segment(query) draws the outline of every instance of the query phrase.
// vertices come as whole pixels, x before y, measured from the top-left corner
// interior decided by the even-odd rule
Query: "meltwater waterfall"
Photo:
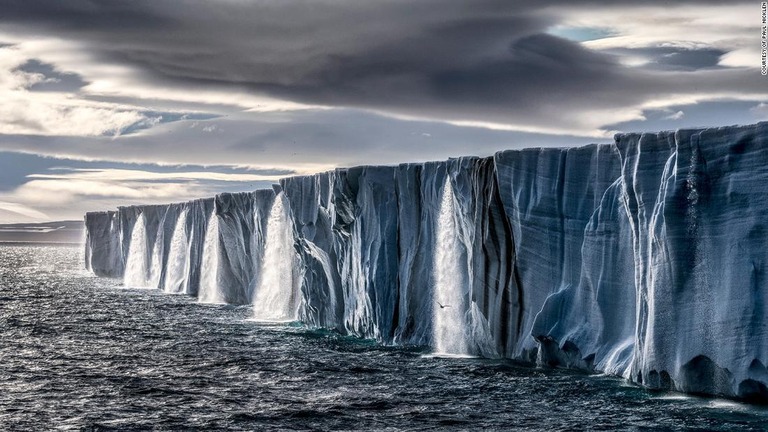
[[[570,148],[544,148],[502,151],[489,158],[465,157],[439,162],[341,168],[317,174],[284,178],[276,188],[161,206],[134,206],[87,214],[86,266],[100,276],[123,277],[126,286],[156,287],[197,296],[200,302],[252,304],[256,320],[291,320],[389,344],[431,346],[437,355],[502,356],[539,365],[570,367],[619,375],[646,387],[768,401],[768,228],[768,124],[618,135],[613,143]]]
[[[164,291],[170,293],[189,293],[188,284],[188,276],[190,272],[191,261],[190,260],[190,248],[186,225],[187,221],[188,210],[184,209],[177,219],[171,240],[164,283]]]
[[[432,307],[433,313],[433,327],[434,349],[437,354],[469,355],[466,315],[467,309],[467,282],[464,276],[467,265],[462,258],[461,246],[454,206],[455,197],[450,181],[447,177],[442,189],[435,236],[436,242],[433,262],[434,282],[433,295],[434,303]]]
[[[202,303],[225,303],[219,278],[220,267],[221,243],[219,228],[219,219],[215,212],[210,217],[207,225],[203,247],[200,284],[198,295],[198,301]]]
[[[274,199],[268,218],[263,260],[261,265],[260,278],[253,303],[254,315],[255,320],[279,322],[283,321],[293,321],[297,319],[299,295],[296,282],[298,265],[294,248],[294,236],[286,201],[284,196],[281,192]]]
[[[145,216],[141,215],[135,221],[128,246],[128,253],[125,267],[124,280],[124,285],[130,287],[137,287],[141,288],[148,287],[150,282],[147,277],[150,270],[151,264],[147,261],[150,259],[149,252],[147,245],[148,237],[146,234]]]

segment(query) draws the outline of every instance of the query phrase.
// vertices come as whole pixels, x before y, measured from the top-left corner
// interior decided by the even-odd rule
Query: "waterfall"
[[[436,227],[436,241],[433,265],[434,288],[433,293],[433,345],[435,352],[439,354],[466,355],[470,353],[467,339],[467,324],[465,315],[467,310],[467,304],[464,285],[466,281],[462,271],[467,265],[462,259],[458,228],[454,207],[455,196],[448,177],[442,190],[438,217]]]
[[[129,249],[124,276],[124,286],[129,287],[147,287],[148,283],[148,253],[145,218],[143,214],[140,214],[134,224],[129,245]]]
[[[203,249],[201,271],[201,277],[198,297],[198,301],[202,303],[225,303],[219,284],[219,279],[218,275],[220,254],[220,241],[218,217],[214,211],[210,217],[207,226]]]
[[[297,319],[298,296],[294,273],[297,263],[293,244],[294,240],[293,230],[284,196],[281,192],[276,197],[270,210],[267,223],[264,255],[261,267],[260,278],[253,303],[255,319],[265,321],[293,321]]]
[[[178,217],[171,241],[164,284],[164,291],[168,293],[188,293],[188,277],[191,265],[190,258],[190,246],[186,226],[188,211],[186,208]]]

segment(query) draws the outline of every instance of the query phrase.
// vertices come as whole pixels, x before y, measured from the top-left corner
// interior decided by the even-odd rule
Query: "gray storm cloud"
[[[351,1],[209,2],[184,0],[171,2],[37,1],[5,1],[0,23],[30,34],[51,34],[85,43],[99,59],[133,67],[143,80],[159,85],[231,88],[306,104],[365,109],[400,116],[545,128],[556,122],[560,132],[592,129],[601,122],[583,113],[588,110],[604,117],[603,125],[621,121],[638,113],[626,110],[671,93],[688,94],[712,89],[733,94],[764,92],[757,73],[729,69],[719,75],[710,70],[725,51],[707,47],[689,49],[655,48],[637,51],[652,59],[650,68],[629,68],[620,62],[621,50],[603,51],[588,49],[578,42],[547,34],[547,29],[564,21],[564,8],[601,11],[597,2],[569,2],[557,3],[493,1],[399,1],[365,2]],[[681,70],[688,71],[685,79],[678,76]]]
[[[751,2],[722,5],[720,1],[648,2],[445,0],[351,0],[211,1],[3,0],[0,15],[0,151],[0,222],[8,218],[1,211],[60,219],[79,216],[84,210],[210,195],[215,191],[249,190],[267,185],[276,174],[317,172],[339,166],[433,160],[471,154],[485,156],[506,148],[567,146],[609,141],[615,130],[654,130],[765,120],[768,91],[758,69],[757,35],[750,23],[756,8]],[[213,176],[163,176],[165,168],[181,164],[194,165],[207,172],[234,166],[268,178],[246,180],[225,170]],[[130,178],[113,163],[136,163]],[[52,163],[71,170],[51,172]],[[84,162],[94,172],[76,171]]]

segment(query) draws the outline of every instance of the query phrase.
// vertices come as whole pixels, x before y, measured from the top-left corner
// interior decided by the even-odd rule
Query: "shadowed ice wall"
[[[390,344],[430,345],[441,355],[499,356],[544,364],[603,371],[625,377],[648,387],[768,400],[766,283],[768,199],[768,122],[750,126],[617,135],[614,143],[565,149],[504,150],[489,158],[468,157],[439,162],[382,167],[364,166],[284,179],[272,190],[220,195],[214,198],[164,206],[121,207],[117,212],[87,213],[86,264],[98,276],[123,277],[126,283],[197,296],[201,301],[246,304],[266,298],[307,325],[328,328]],[[294,263],[289,271],[261,276],[283,262]],[[279,302],[281,289],[290,300]]]

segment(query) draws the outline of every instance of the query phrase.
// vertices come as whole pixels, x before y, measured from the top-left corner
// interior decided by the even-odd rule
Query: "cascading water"
[[[263,321],[294,321],[297,317],[298,297],[297,286],[294,272],[296,268],[296,254],[293,247],[294,236],[284,195],[280,192],[273,202],[267,222],[265,248],[260,274],[260,281],[256,291],[253,306],[255,319]]]
[[[188,277],[190,270],[190,247],[187,234],[186,225],[188,210],[185,209],[179,216],[172,236],[169,253],[167,267],[164,284],[164,291],[168,293],[188,293]]]
[[[163,267],[162,256],[163,258],[163,246],[164,242],[163,239],[162,224],[160,222],[154,245],[150,259],[150,263],[149,272],[145,286],[149,288],[159,288]]]
[[[436,241],[433,268],[434,285],[433,294],[433,346],[436,354],[466,355],[470,353],[467,338],[467,324],[465,315],[467,308],[463,274],[459,270],[466,267],[466,263],[462,262],[461,249],[458,233],[458,227],[454,207],[454,195],[450,180],[447,178],[441,193],[441,199],[436,227]]]
[[[124,276],[124,285],[127,287],[147,287],[148,277],[147,278],[148,268],[148,250],[146,240],[146,225],[144,215],[139,215],[134,224],[129,245],[129,249]]]
[[[202,303],[225,303],[219,284],[220,239],[218,217],[214,211],[209,220],[207,226],[203,249],[200,284],[198,297],[198,301]]]

